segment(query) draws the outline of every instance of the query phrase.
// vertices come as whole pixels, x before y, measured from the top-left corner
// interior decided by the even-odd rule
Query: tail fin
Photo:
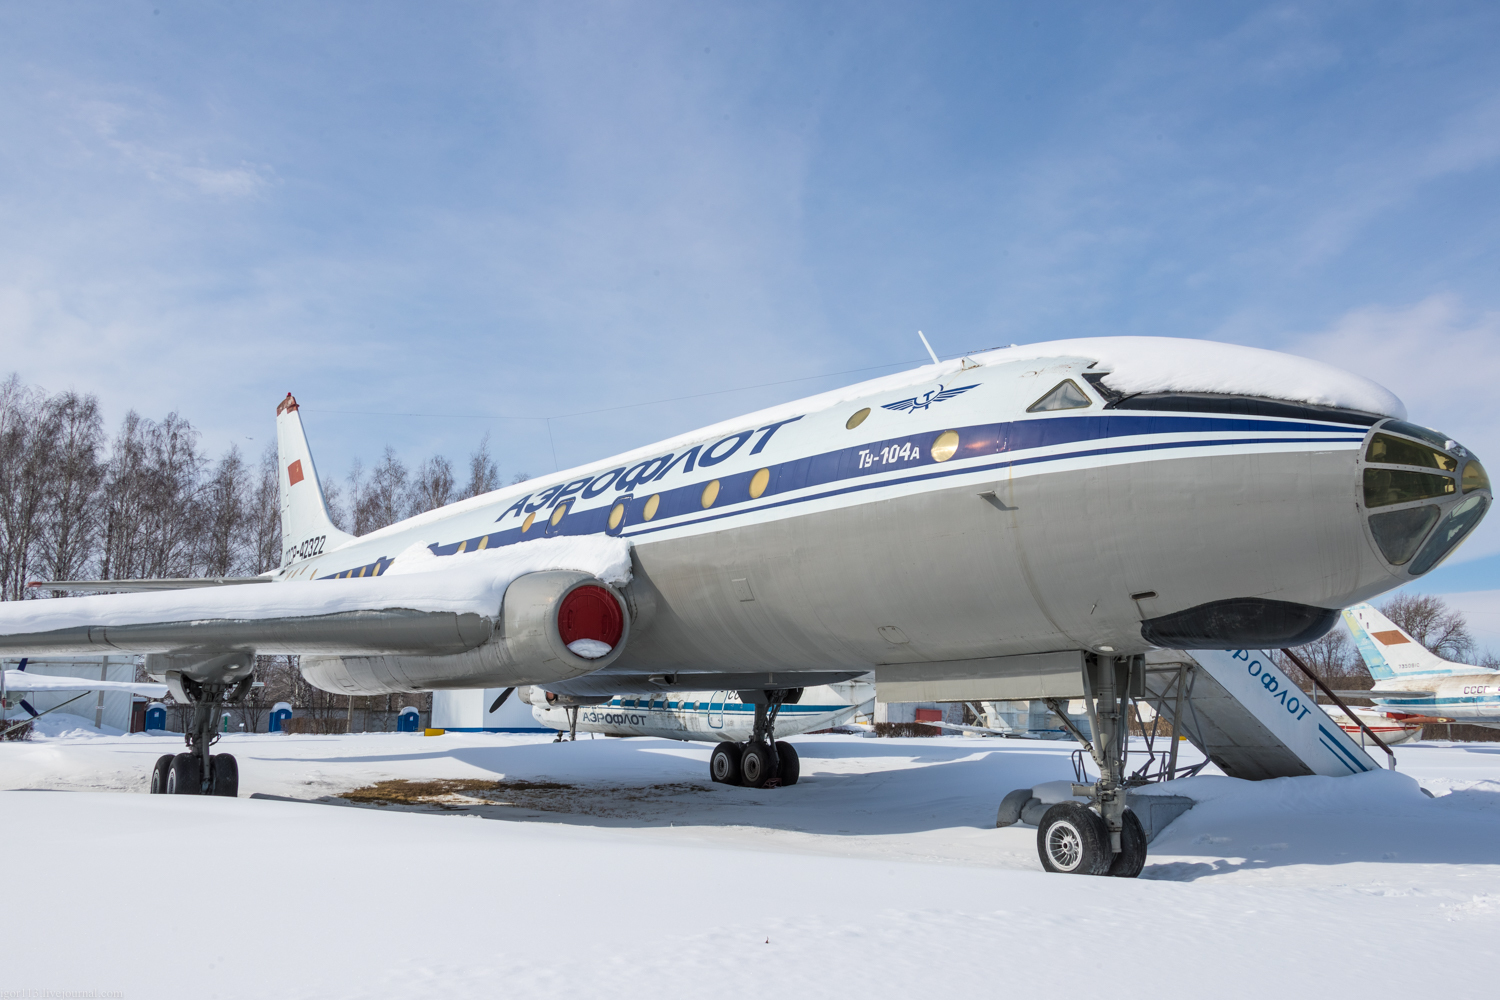
[[[289,392],[277,408],[277,430],[281,519],[283,550],[282,566],[286,566],[344,545],[355,537],[336,528],[330,518],[294,397]]]
[[[1454,663],[1432,653],[1369,604],[1365,603],[1346,609],[1342,614],[1373,679],[1377,681],[1399,677],[1423,677],[1472,674],[1486,671],[1477,666]]]

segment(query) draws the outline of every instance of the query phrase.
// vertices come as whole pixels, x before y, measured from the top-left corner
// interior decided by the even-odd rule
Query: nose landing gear
[[[1043,814],[1037,833],[1038,854],[1046,871],[1134,878],[1143,870],[1147,855],[1146,837],[1141,822],[1126,805],[1126,758],[1129,736],[1127,718],[1130,699],[1144,695],[1144,657],[1111,657],[1090,655],[1084,670],[1085,704],[1093,739],[1089,739],[1069,722],[1064,705],[1050,698],[1047,703],[1093,759],[1099,770],[1099,778],[1091,784],[1073,784],[1073,795],[1089,797],[1089,806],[1076,801],[1059,802]]]

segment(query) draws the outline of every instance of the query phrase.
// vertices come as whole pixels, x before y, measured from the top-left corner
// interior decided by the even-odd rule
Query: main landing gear
[[[774,724],[783,703],[799,701],[803,689],[776,689],[764,691],[739,692],[742,701],[753,702],[755,706],[755,719],[752,737],[747,743],[721,742],[715,748],[710,759],[710,776],[714,782],[757,788],[771,788],[796,784],[800,776],[800,762],[795,748],[787,742],[774,740]]]
[[[185,677],[172,678],[193,707],[193,720],[185,736],[188,752],[164,755],[157,760],[151,776],[150,792],[154,794],[185,794],[236,797],[238,792],[238,771],[236,758],[229,754],[210,754],[210,748],[220,736],[215,730],[216,717],[221,706],[236,704],[248,694],[254,680],[251,675],[233,684],[202,684]]]
[[[1137,877],[1143,869],[1148,852],[1143,825],[1126,804],[1126,754],[1128,747],[1128,713],[1130,698],[1142,696],[1144,684],[1144,657],[1110,657],[1089,655],[1084,675],[1086,689],[1084,701],[1093,739],[1088,739],[1069,722],[1063,703],[1048,699],[1049,706],[1094,760],[1100,775],[1093,784],[1073,784],[1073,795],[1089,797],[1090,802],[1067,801],[1054,804],[1043,814],[1037,826],[1037,847],[1044,869],[1058,873]]]

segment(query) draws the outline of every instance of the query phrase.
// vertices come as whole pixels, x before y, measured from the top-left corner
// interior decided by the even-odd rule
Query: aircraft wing
[[[388,572],[372,577],[278,582],[268,586],[228,585],[178,590],[0,602],[0,653],[11,655],[249,651],[270,655],[325,654],[329,655],[448,654],[475,648],[492,638],[506,589],[518,576],[539,571],[573,569],[599,574],[629,568],[629,541],[613,539],[548,539],[442,559],[418,545],[397,557]]]
[[[260,584],[273,582],[269,576],[250,577],[166,578],[150,579],[82,580],[34,581],[29,583],[27,587],[42,591],[123,592],[148,592],[249,584]]]
[[[1362,690],[1335,690],[1334,694],[1341,698],[1357,698],[1379,700],[1418,698],[1429,698],[1436,697],[1436,691],[1420,690],[1387,690],[1366,689]]]
[[[0,651],[14,655],[98,654],[107,652],[162,653],[189,650],[253,650],[271,654],[284,653],[378,654],[407,652],[458,653],[489,640],[502,595],[467,580],[446,580],[446,573],[422,573],[403,577],[282,583],[266,587],[219,587],[189,590],[8,602],[0,605]],[[415,579],[428,586],[412,586]]]
[[[1012,730],[1004,730],[996,728],[963,724],[959,724],[937,721],[922,720],[914,724],[967,732],[976,732],[1009,738],[1028,739],[1041,739],[1033,734]]]
[[[42,675],[31,671],[7,669],[5,673],[6,692],[21,692],[32,693],[57,692],[125,691],[154,698],[164,698],[168,692],[168,686],[163,683],[103,681],[67,676]]]

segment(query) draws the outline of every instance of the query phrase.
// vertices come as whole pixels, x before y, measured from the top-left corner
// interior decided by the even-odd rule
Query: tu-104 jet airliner
[[[1126,337],[1060,341],[979,352],[785,404],[442,508],[356,538],[330,523],[295,397],[277,405],[284,561],[266,577],[179,590],[27,601],[0,608],[0,650],[26,655],[132,651],[196,713],[185,752],[158,762],[178,791],[234,793],[236,768],[210,752],[215,710],[249,690],[255,654],[296,654],[311,683],[342,694],[533,685],[572,705],[599,704],[626,693],[732,690],[757,707],[750,738],[737,747],[740,774],[776,781],[775,715],[794,689],[846,682],[870,672],[893,693],[941,688],[951,701],[1081,697],[1092,710],[1093,806],[1048,816],[1038,834],[1042,864],[1050,870],[1134,876],[1145,859],[1143,833],[1124,802],[1125,709],[1149,648],[1232,649],[1295,645],[1325,634],[1343,609],[1410,581],[1440,563],[1483,517],[1493,496],[1484,468],[1457,441],[1407,420],[1402,402],[1376,383],[1324,363],[1253,348],[1189,340]],[[48,589],[145,589],[196,583],[51,581]]]

